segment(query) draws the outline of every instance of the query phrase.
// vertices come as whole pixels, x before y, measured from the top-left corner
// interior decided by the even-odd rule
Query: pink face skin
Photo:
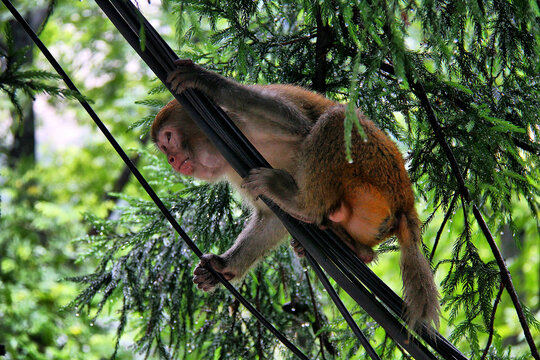
[[[188,141],[179,130],[178,128],[170,125],[165,125],[159,132],[156,144],[160,151],[166,155],[169,163],[174,170],[181,174],[204,180],[215,180],[221,176],[225,169],[226,163],[222,157],[207,139],[202,139],[188,146]]]

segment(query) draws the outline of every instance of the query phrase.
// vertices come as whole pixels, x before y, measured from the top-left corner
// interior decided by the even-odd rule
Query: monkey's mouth
[[[178,169],[178,171],[182,174],[187,175],[191,175],[193,172],[193,164],[189,157],[188,157],[181,163]]]

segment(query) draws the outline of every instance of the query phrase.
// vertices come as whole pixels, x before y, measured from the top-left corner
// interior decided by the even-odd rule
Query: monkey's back
[[[322,114],[337,103],[327,98],[322,95],[295,85],[281,84],[273,84],[261,86],[274,91],[284,98],[291,102],[302,111],[304,115],[314,123],[317,121]]]
[[[345,149],[343,120],[345,116],[345,105],[336,105],[325,111],[314,125],[310,133],[303,142],[299,158],[303,159],[299,164],[298,179],[300,189],[309,189],[302,196],[306,209],[332,211],[339,203],[343,199],[355,194],[359,189],[367,187],[374,189],[383,196],[389,205],[392,213],[408,212],[414,209],[414,197],[409,178],[406,172],[403,158],[396,145],[371,121],[364,116],[361,112],[357,111],[358,118],[367,137],[365,141],[353,128],[351,150],[353,162],[349,163],[346,158]]]

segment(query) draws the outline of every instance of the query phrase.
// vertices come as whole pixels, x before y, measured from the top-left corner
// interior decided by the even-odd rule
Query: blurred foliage
[[[52,145],[71,135],[66,129],[60,127],[54,134],[45,134],[47,143],[38,145],[38,164],[33,164],[32,159],[22,159],[13,169],[7,166],[13,130],[17,132],[21,106],[43,93],[49,95],[49,104],[54,106],[59,113],[52,113],[46,108],[44,114],[37,113],[38,121],[48,121],[47,116],[71,118],[76,114],[81,123],[90,121],[73,97],[41,55],[33,48],[35,65],[27,63],[27,48],[17,49],[6,8],[0,4],[1,33],[0,38],[0,345],[5,346],[5,359],[103,359],[114,352],[114,337],[117,321],[111,314],[93,323],[82,313],[78,318],[74,309],[66,308],[80,290],[76,285],[61,279],[88,271],[95,265],[94,260],[76,264],[77,254],[82,252],[72,240],[88,232],[88,225],[83,222],[82,212],[90,208],[98,216],[106,216],[114,202],[105,199],[105,193],[113,189],[113,182],[121,171],[119,159],[113,156],[112,150],[93,130],[88,132],[85,145],[66,147]],[[89,80],[87,85],[75,76],[73,81],[94,90],[84,93],[100,99],[92,105],[102,110],[106,105],[113,120],[109,123],[124,137],[127,147],[139,144],[138,136],[125,135],[126,124],[142,115],[145,109],[137,109],[133,102],[118,99],[132,90],[123,91],[136,77],[141,95],[146,92],[141,74],[118,71],[118,65],[125,61],[123,41],[102,41],[98,50],[94,45],[96,38],[108,31],[112,35],[112,26],[98,17],[99,11],[94,4],[90,11],[87,2],[56,1],[55,10],[40,37],[52,50],[70,74],[77,73],[89,60],[81,50],[90,46],[95,53],[107,54],[107,59],[93,58],[94,67],[83,69],[82,78]],[[48,5],[47,1],[16,1],[15,5],[24,15]],[[123,347],[117,354],[119,359],[133,359],[132,352]],[[83,30],[79,30],[73,26],[76,16],[82,21],[77,23]],[[117,74],[109,83],[102,80]],[[134,190],[129,186],[124,190],[128,193]],[[138,67],[136,60],[131,66]]]
[[[498,240],[531,323],[534,339],[539,343],[540,286],[540,229],[538,221],[540,132],[538,113],[540,98],[540,12],[535,1],[342,1],[259,1],[167,0],[152,8],[141,0],[137,2],[161,34],[178,46],[179,57],[190,58],[222,74],[251,83],[297,83],[341,101],[356,99],[356,105],[396,140],[407,156],[421,215],[427,221],[424,230],[425,252],[431,259],[443,297],[442,333],[473,359],[480,359],[487,343],[491,319],[500,284],[499,268],[467,205],[458,194],[458,186],[447,159],[428,122],[426,109],[419,99],[426,94],[473,197]],[[135,184],[130,184],[112,200],[103,200],[121,170],[121,163],[95,131],[82,149],[55,152],[52,162],[2,171],[0,230],[0,342],[7,345],[8,358],[51,359],[73,358],[134,357],[197,359],[288,359],[293,357],[222,288],[210,295],[199,292],[190,282],[196,259]],[[202,251],[220,253],[232,243],[248,213],[222,183],[212,186],[178,178],[155,152],[149,151],[138,141],[168,96],[93,3],[60,0],[41,37],[57,50],[60,62],[68,66],[75,80],[125,148],[136,148],[143,158],[141,169]],[[270,321],[314,359],[366,359],[366,355],[311,272],[283,245],[253,269],[237,287]],[[494,317],[494,339],[485,359],[527,359],[531,357],[509,297],[504,291]],[[383,359],[406,357],[385,334],[344,292],[341,296]],[[397,292],[401,286],[394,244],[382,245],[380,260],[372,269]],[[75,103],[61,103],[55,98],[50,101],[63,115],[73,110],[80,122],[89,121]],[[36,61],[39,71],[51,71],[43,62]],[[83,285],[59,281],[66,277]],[[6,19],[4,7],[0,7],[0,19]]]
[[[78,186],[74,164],[66,164],[57,171],[52,168],[28,168],[23,162],[18,169],[11,171],[3,168],[0,173],[1,203],[0,236],[0,343],[6,346],[7,354],[4,359],[102,359],[101,353],[112,353],[113,347],[108,340],[110,336],[109,329],[114,319],[103,319],[90,328],[88,318],[75,316],[75,311],[65,308],[77,293],[77,287],[67,282],[60,282],[61,278],[88,268],[90,264],[75,265],[78,251],[71,240],[85,230],[76,209],[86,202],[76,197],[76,192],[65,192],[69,186]],[[61,182],[60,175],[65,175],[69,182]],[[123,352],[118,358],[132,358]]]
[[[23,113],[19,91],[32,98],[37,94],[44,93],[55,97],[78,98],[77,94],[67,89],[56,86],[60,78],[57,74],[46,71],[36,70],[28,70],[24,68],[25,62],[25,54],[28,49],[24,48],[16,48],[10,22],[3,25],[5,48],[0,45],[0,92],[4,92],[7,96],[15,109],[18,116],[22,119]]]

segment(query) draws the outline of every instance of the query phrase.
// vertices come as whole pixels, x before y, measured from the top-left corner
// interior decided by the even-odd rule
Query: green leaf
[[[446,84],[465,93],[469,95],[473,95],[474,94],[472,90],[465,86],[459,83],[451,81],[445,81],[445,85]]]
[[[486,120],[495,125],[495,126],[490,129],[492,129],[499,132],[509,132],[522,133],[526,133],[526,130],[503,119],[483,114],[481,114],[481,117]]]

